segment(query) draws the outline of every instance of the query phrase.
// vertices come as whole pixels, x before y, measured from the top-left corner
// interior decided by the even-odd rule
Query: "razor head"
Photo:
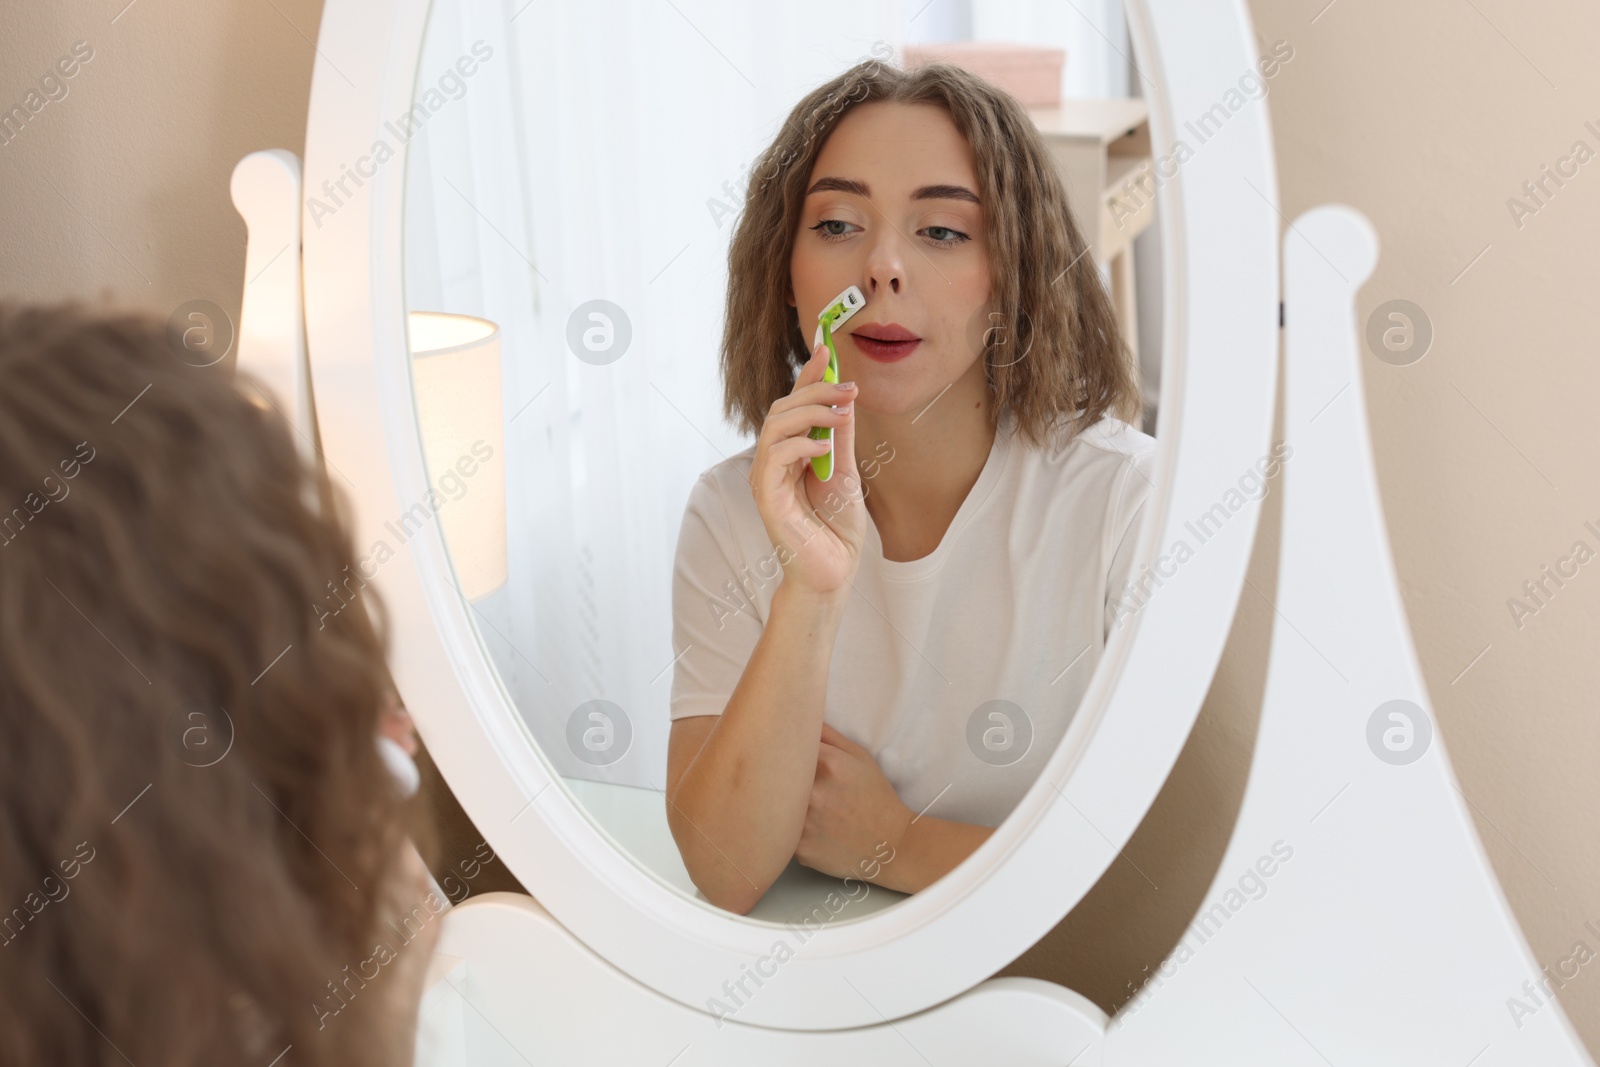
[[[840,325],[866,304],[865,297],[857,286],[851,285],[823,310],[819,317],[817,331],[813,346],[821,343],[830,336],[834,328]]]

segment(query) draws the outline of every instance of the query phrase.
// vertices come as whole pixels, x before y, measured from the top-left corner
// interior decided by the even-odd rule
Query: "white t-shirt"
[[[902,800],[915,813],[997,827],[1035,781],[1080,703],[1116,618],[1117,595],[1126,584],[1144,502],[1151,492],[1155,439],[1109,415],[1051,454],[1032,448],[1004,414],[984,468],[933,553],[915,561],[888,561],[869,514],[862,556],[833,650],[825,699],[824,720],[871,752]],[[755,444],[705,471],[689,494],[678,540],[673,581],[673,643],[676,660],[670,696],[670,719],[722,713],[759,638],[783,573],[746,479],[755,455]]]

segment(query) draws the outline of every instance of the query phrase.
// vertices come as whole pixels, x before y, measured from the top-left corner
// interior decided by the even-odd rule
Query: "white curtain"
[[[802,4],[751,4],[734,0],[606,0],[583,4],[520,0],[436,0],[417,73],[418,92],[445,84],[445,101],[408,143],[404,273],[410,308],[479,314],[502,327],[503,409],[483,416],[505,420],[509,568],[507,585],[473,606],[481,638],[536,740],[563,775],[656,788],[663,786],[671,672],[671,571],[677,531],[689,489],[703,470],[751,443],[722,422],[717,357],[726,284],[726,252],[749,167],[801,95],[887,44],[972,38],[1043,43],[1067,49],[1063,88],[1071,95],[1127,95],[1126,32],[1119,2],[818,0]],[[626,756],[601,766],[569,742],[569,720],[579,706],[598,698],[618,706],[632,737]],[[600,299],[621,310],[576,326],[632,334],[627,349],[611,363],[580,359],[567,342],[575,310]],[[490,50],[469,76],[448,77],[461,58]]]

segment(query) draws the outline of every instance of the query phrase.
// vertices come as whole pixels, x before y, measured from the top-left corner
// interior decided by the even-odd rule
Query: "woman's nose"
[[[899,293],[905,273],[904,257],[909,246],[906,237],[883,219],[881,224],[871,238],[864,267],[867,280],[867,291],[869,296],[886,292]]]

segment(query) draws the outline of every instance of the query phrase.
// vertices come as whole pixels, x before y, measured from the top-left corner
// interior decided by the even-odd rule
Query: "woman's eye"
[[[811,228],[824,240],[840,240],[847,234],[824,228],[835,226],[847,226],[852,225],[842,220],[830,219],[824,219]]]
[[[939,226],[925,227],[923,232],[929,233],[930,239],[940,246],[949,247],[961,242],[970,240],[970,236],[949,227]],[[929,231],[937,231],[954,236],[946,237],[938,237]]]

